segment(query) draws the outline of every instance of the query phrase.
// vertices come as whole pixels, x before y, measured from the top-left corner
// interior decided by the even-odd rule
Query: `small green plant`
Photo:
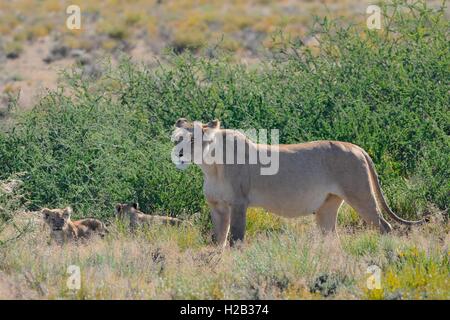
[[[4,50],[6,57],[10,59],[14,59],[18,58],[23,51],[23,47],[21,43],[17,41],[12,41],[5,44]]]
[[[202,31],[196,30],[191,30],[186,32],[180,33],[175,35],[173,41],[172,39],[171,45],[176,53],[180,53],[186,50],[193,52],[195,52],[203,46],[206,42],[205,38]]]

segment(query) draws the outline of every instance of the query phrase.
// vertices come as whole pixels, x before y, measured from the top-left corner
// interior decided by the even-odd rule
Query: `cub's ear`
[[[189,121],[188,123],[187,119],[183,118],[179,118],[176,122],[175,126],[178,128],[185,128],[189,127]]]
[[[137,210],[139,209],[139,204],[136,202],[132,204],[132,207]]]
[[[120,204],[116,204],[115,209],[116,214],[120,212],[122,209],[123,205],[119,203]]]
[[[45,208],[41,210],[41,213],[44,220],[48,220],[50,216],[50,212],[51,213],[49,209]]]
[[[216,129],[219,129],[220,127],[220,121],[217,119],[211,121],[207,124],[208,128]]]
[[[63,218],[66,219],[70,218],[71,214],[73,213],[73,209],[69,206],[70,207],[66,207],[63,212]]]

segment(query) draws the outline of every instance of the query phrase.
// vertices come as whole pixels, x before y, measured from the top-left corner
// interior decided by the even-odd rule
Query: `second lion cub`
[[[41,210],[44,222],[50,227],[50,233],[51,239],[56,241],[57,243],[62,244],[71,241],[76,241],[80,239],[89,239],[92,235],[97,234],[103,237],[108,231],[104,223],[97,219],[90,218],[74,221],[71,220],[71,215],[73,211],[71,207],[68,207],[63,209],[51,209],[45,208]]]
[[[115,211],[116,217],[122,221],[129,221],[131,229],[134,230],[139,226],[147,225],[148,226],[159,224],[174,225],[181,225],[184,221],[180,219],[171,217],[152,215],[145,214],[139,210],[137,202],[132,204],[116,204]]]

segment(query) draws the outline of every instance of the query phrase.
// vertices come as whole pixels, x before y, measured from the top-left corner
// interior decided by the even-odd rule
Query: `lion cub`
[[[45,223],[50,227],[51,231],[50,235],[52,239],[61,244],[70,241],[75,241],[79,239],[89,239],[92,235],[97,234],[103,237],[108,231],[104,223],[97,219],[90,218],[74,221],[73,222],[70,218],[73,211],[71,207],[68,207],[64,209],[51,209],[45,208],[41,210]]]
[[[124,221],[129,219],[131,229],[134,230],[139,226],[146,225],[148,226],[158,224],[177,225],[175,226],[181,225],[184,221],[177,218],[162,216],[145,214],[139,210],[137,202],[132,204],[117,204],[115,208],[115,213],[117,218]]]

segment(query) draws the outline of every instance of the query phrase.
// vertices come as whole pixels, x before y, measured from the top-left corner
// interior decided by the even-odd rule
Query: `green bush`
[[[186,172],[178,172],[170,161],[170,133],[177,118],[182,116],[195,120],[221,119],[224,126],[230,128],[280,128],[281,143],[293,143],[321,139],[349,141],[365,148],[374,160],[386,194],[392,207],[405,217],[416,217],[431,204],[443,209],[449,208],[450,146],[448,134],[450,130],[450,101],[449,86],[450,72],[449,23],[443,15],[443,10],[434,11],[420,3],[384,6],[383,30],[367,30],[365,26],[349,26],[326,20],[319,21],[311,31],[321,39],[319,53],[281,38],[270,58],[253,67],[230,63],[226,56],[211,58],[193,56],[189,53],[171,56],[169,64],[151,70],[123,61],[117,69],[106,73],[99,82],[89,81],[76,72],[68,75],[65,87],[73,94],[68,96],[62,89],[50,93],[30,112],[20,115],[14,130],[0,135],[1,179],[15,172],[26,172],[24,187],[31,197],[31,207],[73,205],[82,214],[111,215],[114,202],[137,200],[145,210],[154,209],[165,210],[175,215],[184,211],[192,213],[205,207],[201,189],[201,172],[193,166]]]

